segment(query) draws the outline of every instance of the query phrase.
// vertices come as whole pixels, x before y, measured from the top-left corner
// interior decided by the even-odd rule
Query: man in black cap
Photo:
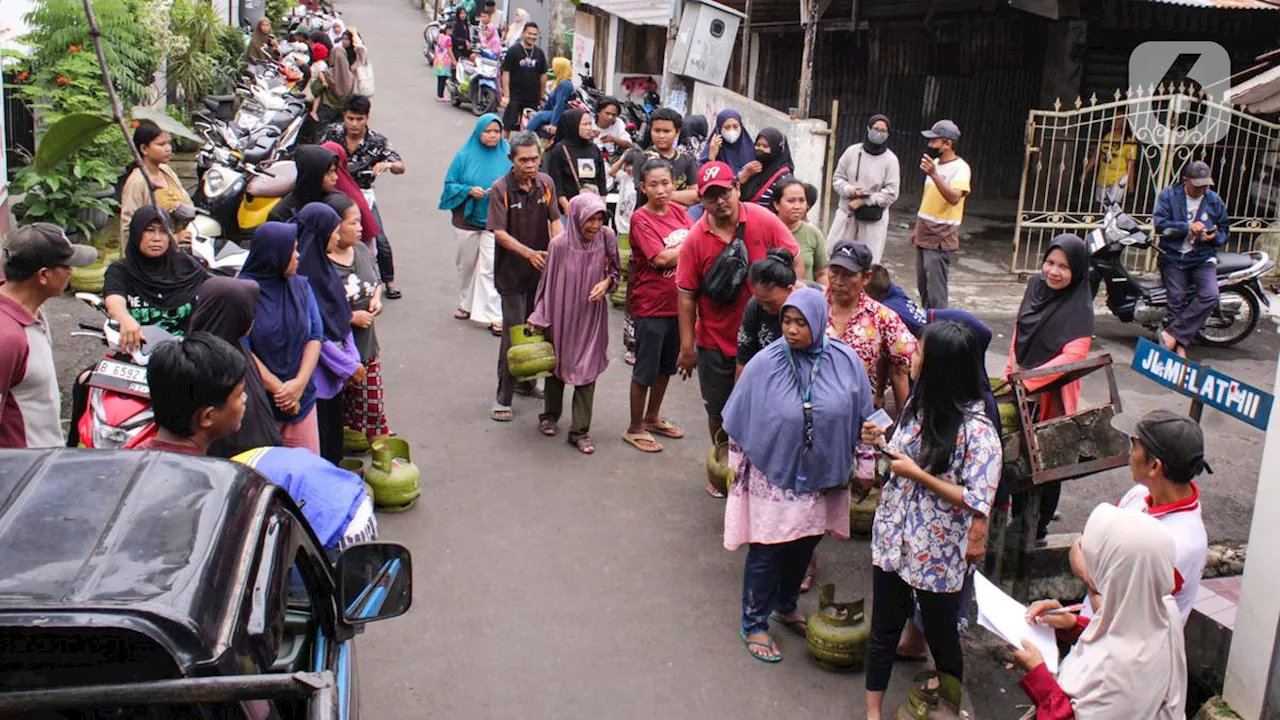
[[[60,423],[60,398],[52,352],[52,341],[48,323],[41,309],[45,301],[62,293],[69,282],[72,268],[92,264],[97,258],[97,251],[89,246],[72,245],[62,228],[46,223],[34,223],[11,232],[3,253],[4,282],[0,282],[0,448],[38,448],[62,446],[65,442]]]
[[[926,177],[915,229],[912,234],[912,243],[917,249],[916,265],[918,290],[922,305],[927,309],[942,309],[948,306],[948,281],[950,258],[959,246],[959,230],[964,216],[964,202],[971,189],[971,170],[968,164],[956,154],[955,147],[960,138],[960,130],[954,122],[945,119],[937,122],[928,130],[921,131],[928,144],[919,166]]]
[[[1130,468],[1135,486],[1117,503],[1119,507],[1138,510],[1158,519],[1170,530],[1175,542],[1175,577],[1174,596],[1185,624],[1196,598],[1207,555],[1207,537],[1201,514],[1198,488],[1193,479],[1203,471],[1213,472],[1204,461],[1204,441],[1201,427],[1188,417],[1164,410],[1155,410],[1139,418],[1133,415],[1121,414],[1112,418],[1112,425],[1130,438]]]
[[[1182,183],[1165,188],[1159,195],[1153,219],[1162,252],[1157,262],[1167,292],[1168,312],[1165,324],[1159,334],[1160,344],[1186,358],[1186,349],[1218,303],[1217,270],[1217,248],[1228,242],[1229,220],[1224,200],[1210,187],[1214,185],[1208,163],[1193,160],[1183,168]]]

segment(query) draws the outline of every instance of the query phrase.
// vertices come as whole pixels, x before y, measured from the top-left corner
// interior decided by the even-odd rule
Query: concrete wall
[[[819,199],[814,208],[823,208],[826,189],[825,165],[828,137],[828,124],[821,120],[791,120],[787,114],[721,87],[694,81],[687,115],[701,114],[707,117],[709,125],[714,126],[715,115],[721,110],[731,108],[741,113],[746,128],[754,137],[760,129],[767,127],[778,128],[789,140],[797,177],[819,188]],[[818,215],[811,212],[811,221]]]

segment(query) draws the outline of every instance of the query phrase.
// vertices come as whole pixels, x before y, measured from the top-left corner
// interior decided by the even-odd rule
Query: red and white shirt
[[[42,448],[64,446],[65,441],[60,422],[60,399],[53,357],[49,325],[42,311],[34,316],[18,303],[0,294],[0,448]]]

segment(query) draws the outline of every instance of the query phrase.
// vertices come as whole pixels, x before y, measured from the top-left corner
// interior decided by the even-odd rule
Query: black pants
[[[343,458],[344,398],[343,392],[331,399],[317,399],[316,404],[317,421],[321,456],[335,465]]]
[[[448,79],[448,76],[437,76],[437,98],[444,98]]]
[[[912,588],[896,574],[873,566],[873,602],[871,634],[869,639],[866,669],[866,690],[884,692],[888,687],[899,640],[906,622],[914,612],[913,598],[919,604],[926,640],[938,671],[963,680],[963,655],[957,623],[961,609],[962,593],[933,593]]]
[[[517,383],[507,367],[507,352],[511,346],[510,329],[518,325],[524,324],[534,308],[536,291],[527,291],[500,295],[503,326],[504,330],[500,343],[497,367],[498,385],[496,404],[504,408],[510,408]],[[537,383],[526,383],[525,388],[531,388]]]
[[[383,282],[387,284],[393,283],[395,275],[392,247],[387,236],[385,225],[381,217],[379,207],[376,200],[371,209],[379,227],[379,233],[376,237],[376,257],[380,275]]]

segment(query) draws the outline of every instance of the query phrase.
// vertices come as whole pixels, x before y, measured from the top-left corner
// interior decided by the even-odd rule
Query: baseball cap
[[[921,131],[923,136],[930,139],[939,138],[950,140],[957,143],[960,139],[961,134],[957,125],[951,120],[944,119],[937,121],[929,130]]]
[[[870,270],[873,263],[873,254],[867,245],[849,240],[841,240],[834,245],[829,258],[829,265],[834,265],[853,273],[861,273]]]
[[[733,186],[736,180],[735,174],[727,163],[717,161],[705,163],[699,170],[697,182],[699,194],[711,187],[718,187],[729,188]]]
[[[97,260],[97,250],[90,246],[72,244],[64,231],[55,225],[47,223],[35,223],[18,228],[10,234],[3,253],[5,263],[32,270],[63,265],[75,267],[83,267],[91,264]]]
[[[1112,418],[1111,423],[1113,427],[1126,435],[1139,441],[1147,453],[1164,462],[1166,466],[1188,471],[1191,479],[1203,471],[1212,474],[1212,470],[1203,458],[1204,442],[1202,430],[1191,418],[1165,410],[1153,410],[1140,418],[1133,414],[1121,413]]]
[[[1213,186],[1214,183],[1211,177],[1211,170],[1207,163],[1200,161],[1192,161],[1185,166],[1182,173],[1183,178],[1191,181],[1194,186],[1200,187]]]

